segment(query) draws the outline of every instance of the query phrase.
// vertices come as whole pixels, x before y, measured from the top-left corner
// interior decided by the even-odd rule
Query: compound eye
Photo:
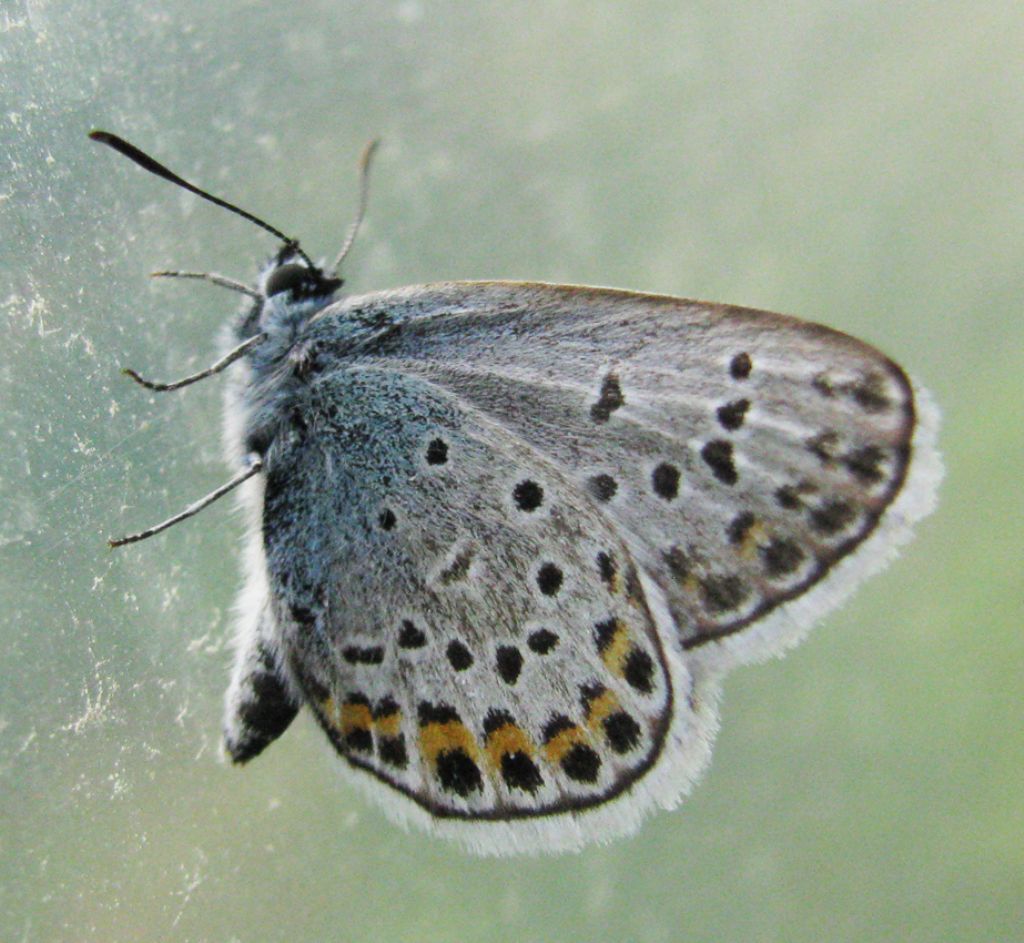
[[[308,288],[311,280],[309,269],[303,265],[290,263],[278,266],[269,276],[266,281],[265,290],[267,297],[291,290],[295,296],[302,294],[301,289]]]

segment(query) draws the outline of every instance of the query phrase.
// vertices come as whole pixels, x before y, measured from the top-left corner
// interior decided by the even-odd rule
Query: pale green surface
[[[106,0],[0,1],[0,193],[3,447],[0,451],[0,939],[277,941],[380,940],[994,941],[1018,938],[1024,919],[1021,415],[1024,336],[1024,18],[1020,2],[609,3],[113,2]],[[365,139],[383,135],[369,225],[346,270],[356,290],[444,278],[500,276],[606,284],[750,304],[816,318],[880,344],[932,389],[945,411],[942,444],[949,469],[940,507],[905,554],[786,660],[739,672],[725,688],[722,733],[711,770],[682,810],[657,815],[637,837],[567,858],[479,861],[420,834],[406,836],[341,781],[322,737],[305,718],[246,771],[216,761],[240,523],[225,504],[155,541],[110,555],[102,537],[154,521],[221,482],[218,382],[157,401],[116,375],[122,363],[170,376],[207,364],[234,298],[206,285],[149,285],[143,273],[172,264],[248,277],[273,244],[262,233],[147,176],[84,138],[93,125],[120,131],[182,171],[301,236],[314,255],[336,249],[354,201],[353,165]]]

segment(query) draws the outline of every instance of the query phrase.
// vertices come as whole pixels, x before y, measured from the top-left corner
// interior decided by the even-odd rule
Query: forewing
[[[409,796],[435,816],[504,819],[573,810],[600,803],[625,789],[655,762],[664,744],[675,697],[666,657],[630,552],[609,518],[556,463],[432,380],[357,363],[313,378],[296,410],[291,437],[267,457],[263,523],[266,560],[286,666],[341,755]]]
[[[500,282],[439,284],[353,298],[327,311],[327,316],[391,319],[391,326],[365,354],[365,361],[436,385],[501,429],[517,450],[543,458],[574,490],[574,501],[597,512],[588,526],[619,535],[634,561],[664,592],[683,647],[690,649],[730,636],[819,583],[872,533],[906,480],[916,416],[913,389],[900,368],[872,347],[822,326],[767,312],[602,289]],[[771,633],[752,644],[747,658],[773,647]]]

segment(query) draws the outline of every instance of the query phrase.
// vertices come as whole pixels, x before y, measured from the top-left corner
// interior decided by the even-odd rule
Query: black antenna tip
[[[298,241],[287,236],[281,231],[253,214],[198,187],[179,176],[141,150],[117,135],[102,130],[94,129],[87,134],[90,139],[108,146],[134,162],[143,169],[251,222],[278,238],[289,248],[299,254],[310,269],[316,269],[315,265],[309,257],[299,246]]]
[[[115,134],[97,129],[90,131],[88,137],[92,140],[112,148],[149,171],[177,183],[179,178],[127,141]]]

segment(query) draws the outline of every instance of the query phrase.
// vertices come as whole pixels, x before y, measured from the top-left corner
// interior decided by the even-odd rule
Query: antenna
[[[337,276],[341,265],[354,243],[367,208],[369,188],[369,173],[371,160],[380,142],[378,137],[368,142],[363,151],[359,163],[359,197],[356,215],[350,226],[342,247],[331,269],[332,275]]]
[[[200,197],[245,219],[271,233],[297,252],[312,270],[318,270],[312,261],[301,249],[297,240],[289,237],[263,220],[237,206],[215,196],[183,179],[133,145],[116,135],[102,130],[94,130],[89,133],[89,138],[110,147],[130,159],[145,170],[195,194]]]

